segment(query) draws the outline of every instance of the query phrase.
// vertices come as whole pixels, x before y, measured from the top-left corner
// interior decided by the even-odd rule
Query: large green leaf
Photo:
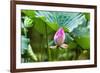
[[[77,43],[78,44],[84,49],[89,49],[90,47],[90,30],[87,28],[83,27],[79,27],[75,29],[74,29],[72,33],[72,34],[75,39],[74,39]]]
[[[54,15],[50,14],[50,12],[41,11],[37,11],[36,13],[36,17],[37,17],[41,18],[42,16],[42,20],[46,23],[47,23],[47,27],[48,25],[50,29],[51,27],[55,32],[59,27],[59,26],[57,22],[55,21],[54,20],[52,16]],[[43,19],[43,17],[44,17],[44,18]],[[50,19],[50,17],[51,17],[51,18]]]
[[[34,18],[34,27],[40,34],[45,35],[47,31],[47,35],[48,34],[52,33],[57,30],[58,29],[58,25],[56,23],[52,23],[46,22],[44,17],[38,17]],[[56,30],[55,30],[55,29],[56,29]]]
[[[48,26],[54,30],[54,31],[58,30],[59,27],[57,23],[55,23],[51,22],[53,23],[47,22]]]
[[[68,12],[54,11],[37,11],[36,14],[36,16],[39,16],[37,17],[41,16],[45,16],[46,20],[44,20],[51,23],[55,23],[58,24],[59,27],[63,27],[66,28],[66,32],[70,31],[68,32],[70,32],[75,28],[79,26],[77,25],[80,25],[87,22],[86,21],[85,15],[81,14],[83,13],[77,12]],[[54,26],[56,25],[54,24],[53,24]],[[52,25],[51,26],[52,28]],[[56,31],[56,28],[55,29]]]
[[[36,30],[42,34],[45,34],[46,32],[46,27],[47,29],[46,24],[47,23],[43,22],[44,21],[39,18],[35,18],[34,21],[35,19],[34,24],[35,24],[34,27]]]
[[[89,36],[84,37],[83,35],[83,37],[81,36],[76,38],[75,37],[76,42],[84,49],[90,49],[90,40]]]

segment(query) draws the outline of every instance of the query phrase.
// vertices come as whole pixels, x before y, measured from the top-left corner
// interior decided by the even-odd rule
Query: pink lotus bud
[[[64,42],[65,38],[65,34],[63,28],[59,28],[57,32],[55,33],[54,37],[54,41],[57,46],[61,46]]]

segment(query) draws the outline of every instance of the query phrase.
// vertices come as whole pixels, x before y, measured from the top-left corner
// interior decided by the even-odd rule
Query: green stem
[[[59,60],[59,57],[58,57],[60,54],[61,49],[62,48],[58,47],[57,52],[57,60]]]
[[[48,51],[48,56],[50,62],[51,60],[51,52],[49,47],[48,46],[48,38],[47,27],[46,23],[45,22],[46,34],[46,43]]]

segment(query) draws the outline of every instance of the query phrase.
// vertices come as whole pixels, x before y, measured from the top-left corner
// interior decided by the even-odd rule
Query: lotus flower
[[[55,33],[54,37],[54,41],[57,46],[60,46],[64,43],[65,37],[64,29],[63,28],[59,28],[57,32]]]

